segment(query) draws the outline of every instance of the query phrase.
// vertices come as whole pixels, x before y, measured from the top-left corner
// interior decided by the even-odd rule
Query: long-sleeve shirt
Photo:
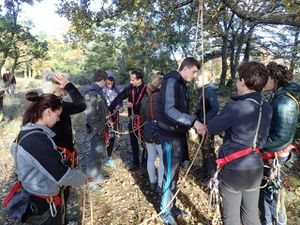
[[[57,146],[65,147],[69,149],[71,151],[73,151],[73,135],[71,119],[70,115],[76,114],[82,112],[86,109],[86,107],[83,96],[81,95],[79,91],[72,83],[68,83],[65,87],[65,89],[69,94],[73,102],[69,102],[63,101],[62,112],[60,116],[60,121],[57,122],[52,129],[56,134],[53,139],[55,142]]]

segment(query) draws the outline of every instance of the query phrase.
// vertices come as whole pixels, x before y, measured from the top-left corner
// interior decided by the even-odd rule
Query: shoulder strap
[[[43,134],[44,132],[40,130],[33,130],[27,133],[19,140],[17,136],[16,142],[17,146],[15,147],[19,147],[18,146],[24,139],[32,134],[36,133],[40,133]]]
[[[259,105],[259,114],[256,130],[253,142],[253,150],[255,150],[257,146],[257,145],[256,141],[257,143],[258,134],[261,122],[262,114],[262,107],[263,101],[262,99],[260,103],[254,99],[250,98],[246,98],[245,100],[248,100],[254,102],[254,103]]]
[[[289,97],[296,102],[297,107],[298,111],[299,114],[300,105],[299,107],[299,102],[297,98],[289,92],[286,92],[285,95]]]
[[[19,140],[17,136],[16,143],[16,156],[15,161],[16,171],[18,167],[17,160],[17,155],[18,145],[27,137],[35,133],[41,133],[43,134],[44,132],[40,130],[33,130],[27,133]]]

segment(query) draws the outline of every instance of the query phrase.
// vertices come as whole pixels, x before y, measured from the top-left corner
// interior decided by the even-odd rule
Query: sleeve
[[[72,102],[64,102],[63,107],[63,114],[67,114],[70,115],[82,112],[86,109],[86,105],[83,97],[79,91],[72,83],[68,83],[65,87],[65,89],[69,94],[72,100]]]
[[[206,91],[206,99],[207,99],[209,103],[211,108],[210,109],[207,113],[206,118],[207,120],[211,120],[214,116],[216,116],[219,111],[219,105],[216,92],[213,88],[207,88]]]
[[[223,108],[219,114],[211,119],[207,125],[208,132],[213,135],[218,134],[228,129],[232,126],[234,118],[234,115],[236,115],[236,112],[235,105],[231,103],[227,103]]]
[[[129,97],[129,93],[131,88],[131,86],[130,86],[126,88],[121,92],[117,95],[117,96],[111,103],[109,107],[109,111],[113,111],[116,107],[119,104],[125,99]]]
[[[175,88],[176,80],[174,79],[169,79],[165,82],[167,82],[166,86],[166,90],[164,94],[165,103],[164,106],[164,114],[172,121],[180,125],[189,126],[187,127],[192,127],[196,119],[195,117],[188,114],[182,112],[177,109],[176,110],[175,101],[176,95],[175,97],[175,92],[176,86]]]
[[[141,109],[140,113],[141,123],[143,124],[146,120],[146,109],[147,105],[145,104],[147,104],[146,99],[146,95],[144,95],[141,102]]]
[[[283,146],[290,141],[292,135],[293,137],[298,121],[298,111],[297,106],[295,102],[291,100],[286,96],[282,96],[277,103],[277,107],[273,107],[273,113],[269,135],[264,151],[270,152],[274,152],[282,149],[277,149]]]
[[[61,162],[62,157],[58,151],[54,148],[52,143],[49,139],[45,134],[37,134],[31,139],[25,139],[21,145],[25,149],[35,158],[35,167],[39,169],[43,173],[50,179],[58,183],[66,174],[69,168],[69,167]]]

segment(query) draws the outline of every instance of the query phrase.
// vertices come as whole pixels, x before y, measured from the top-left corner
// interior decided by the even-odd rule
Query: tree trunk
[[[227,71],[227,66],[228,68],[227,64],[228,48],[228,44],[227,35],[226,35],[221,39],[223,39],[222,50],[222,69],[220,77],[220,86],[225,86],[225,83]]]

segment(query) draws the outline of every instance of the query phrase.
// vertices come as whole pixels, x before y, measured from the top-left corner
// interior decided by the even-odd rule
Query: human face
[[[268,91],[272,91],[276,89],[276,84],[275,79],[271,78],[271,76],[269,76],[268,79],[267,83],[264,89],[264,90]]]
[[[185,81],[189,82],[196,78],[199,72],[199,70],[196,66],[190,67],[186,67],[188,66],[184,67],[180,73],[182,77]]]
[[[106,83],[107,88],[111,90],[112,90],[114,82],[115,81],[107,80]]]
[[[130,77],[130,84],[132,84],[132,86],[136,87],[140,85],[141,85],[142,82],[141,79],[137,79],[136,75],[135,74],[131,74]]]
[[[50,128],[52,128],[56,123],[57,122],[61,119],[59,118],[62,111],[62,107],[58,109],[53,111],[51,108],[49,108],[45,110],[46,112],[46,122],[45,120],[46,124],[45,125]]]
[[[102,80],[98,82],[98,84],[100,88],[104,88],[106,84],[106,80]]]
[[[243,95],[244,91],[244,87],[243,89],[244,85],[244,79],[241,79],[241,81],[238,77],[236,81],[237,95]]]

